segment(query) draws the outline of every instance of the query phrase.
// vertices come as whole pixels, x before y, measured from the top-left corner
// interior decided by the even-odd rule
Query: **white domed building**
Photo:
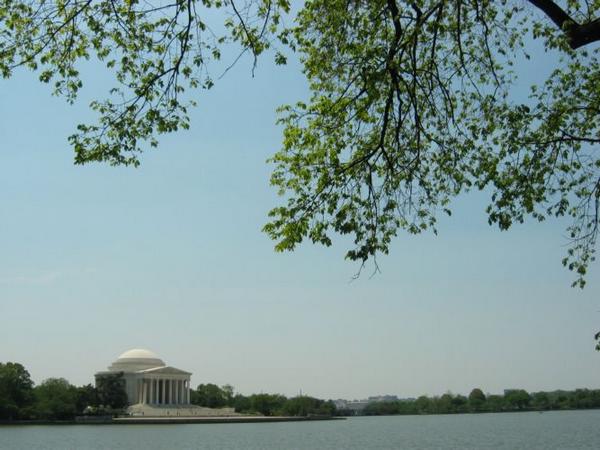
[[[153,352],[143,349],[132,349],[121,354],[109,367],[107,371],[102,371],[95,374],[96,380],[105,375],[113,375],[121,372],[125,381],[125,388],[130,405],[146,405],[167,406],[190,405],[190,381],[191,373],[167,365]]]

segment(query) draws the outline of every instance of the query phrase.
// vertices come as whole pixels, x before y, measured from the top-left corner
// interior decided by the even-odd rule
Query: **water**
[[[509,449],[577,450],[600,448],[600,410],[590,411],[566,411],[562,412],[429,416],[359,417],[341,421],[273,423],[255,424],[221,424],[94,426],[0,426],[0,450],[106,450],[129,449],[135,450],[194,449],[242,449],[247,450],[296,449]]]

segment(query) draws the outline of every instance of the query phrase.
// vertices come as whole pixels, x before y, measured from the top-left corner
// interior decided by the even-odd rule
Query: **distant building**
[[[348,400],[340,399],[336,399],[338,400],[333,400],[334,406],[335,404],[336,409],[346,409],[347,401]]]
[[[346,405],[346,409],[353,411],[356,413],[361,412],[367,406],[369,402],[365,400],[356,400],[352,401],[348,401]]]
[[[388,402],[397,401],[400,399],[395,395],[381,395],[379,396],[372,396],[368,398],[368,403],[375,402]]]
[[[351,411],[355,414],[361,413],[366,407],[369,403],[380,402],[387,402],[396,401],[400,399],[395,395],[381,395],[379,396],[372,396],[367,399],[357,400],[351,400],[339,399],[332,401],[338,410],[342,410]]]

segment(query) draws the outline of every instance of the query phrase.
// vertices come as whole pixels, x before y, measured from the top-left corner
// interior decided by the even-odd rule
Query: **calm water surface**
[[[565,450],[572,449],[600,449],[600,410],[533,413],[520,413],[432,416],[357,417],[342,421],[248,424],[133,425],[127,426],[0,426],[0,450],[63,450],[72,449],[111,450],[122,449],[145,450],[182,449],[246,449],[250,450],[293,449],[523,449]]]

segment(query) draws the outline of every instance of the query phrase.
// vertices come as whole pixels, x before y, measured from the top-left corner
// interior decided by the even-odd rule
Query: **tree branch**
[[[596,19],[592,21],[582,24],[578,23],[564,10],[552,0],[527,0],[533,5],[545,13],[567,36],[569,44],[572,49],[576,49],[596,41],[600,41],[600,19]]]
[[[530,0],[528,1],[541,10],[556,24],[558,28],[563,29],[565,22],[571,22],[575,23],[573,19],[558,5],[554,1],[548,0]]]

